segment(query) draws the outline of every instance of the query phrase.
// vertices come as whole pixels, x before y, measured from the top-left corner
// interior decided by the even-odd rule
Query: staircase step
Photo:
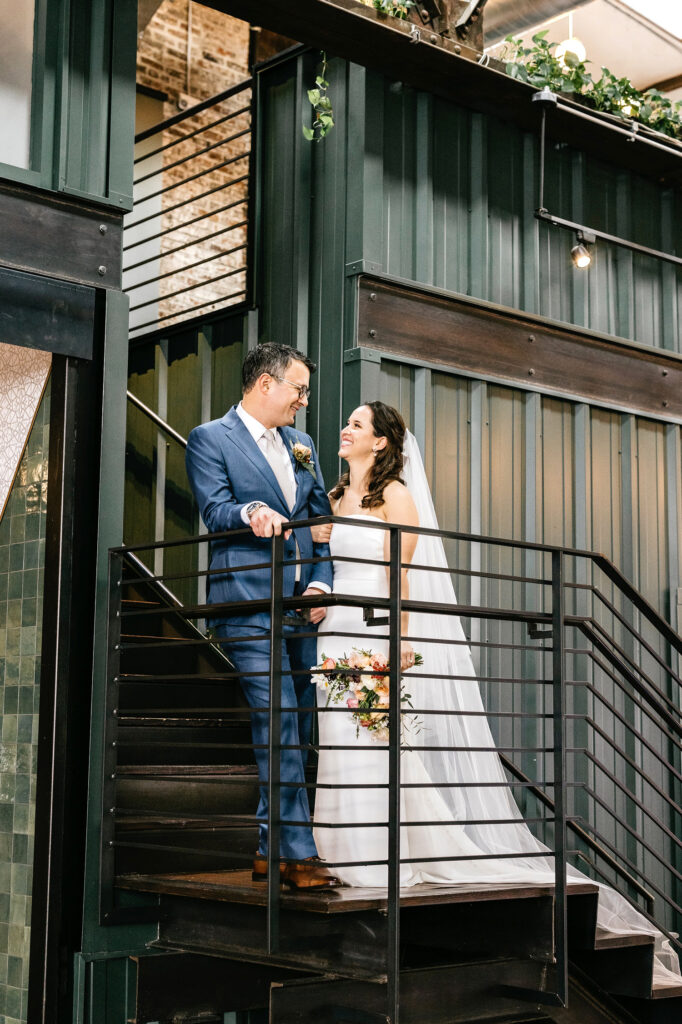
[[[158,828],[154,830],[121,831],[117,833],[115,853],[117,875],[125,876],[134,872],[144,874],[148,872],[175,872],[190,873],[200,871],[213,871],[225,866],[232,870],[241,867],[249,870],[258,842],[257,825],[233,825],[228,827]]]
[[[164,766],[164,772],[154,774],[154,768],[147,774],[119,774],[116,789],[116,807],[122,810],[135,809],[177,813],[184,810],[188,814],[200,810],[206,813],[248,813],[257,807],[259,783],[252,766],[226,766],[239,770],[219,772],[206,766],[193,766],[197,769],[195,773],[188,772],[185,765],[179,771],[171,766]]]

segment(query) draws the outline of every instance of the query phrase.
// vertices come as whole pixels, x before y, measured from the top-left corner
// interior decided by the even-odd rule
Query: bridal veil
[[[492,882],[497,864],[506,884],[510,883],[509,869],[512,865],[520,883],[548,884],[554,881],[554,858],[549,849],[532,834],[515,801],[489,726],[471,653],[459,619],[456,615],[411,613],[408,632],[424,659],[424,665],[408,676],[414,708],[421,712],[422,728],[416,735],[408,730],[405,741],[420,755],[433,787],[446,806],[453,822],[459,822],[482,856],[498,855],[489,861]],[[646,933],[655,936],[655,983],[679,982],[680,970],[678,959],[668,940],[622,894],[599,882],[598,926],[611,934]],[[408,574],[410,599],[453,606],[457,601],[441,537],[420,535]],[[417,441],[408,430],[404,444],[404,479],[417,507],[421,528],[439,530],[438,522]],[[592,881],[576,869],[568,867],[568,880]],[[466,883],[467,861],[461,861],[458,876]],[[480,881],[479,872],[470,881]]]

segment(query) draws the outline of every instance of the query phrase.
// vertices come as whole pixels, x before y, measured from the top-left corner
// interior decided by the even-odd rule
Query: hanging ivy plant
[[[557,44],[546,40],[547,29],[533,36],[533,47],[526,47],[521,39],[508,36],[505,41],[507,45],[501,56],[508,74],[539,89],[546,86],[554,92],[578,95],[596,109],[629,120],[634,120],[675,139],[682,140],[682,101],[673,102],[657,90],[650,89],[640,93],[627,78],[618,78],[606,67],[601,67],[601,78],[595,80],[584,62],[568,51],[560,61],[553,52]]]
[[[372,0],[372,6],[379,11],[393,17],[405,20],[408,16],[409,10],[416,5],[412,0]]]
[[[329,83],[326,78],[327,70],[327,60],[326,53],[322,52],[322,61],[315,79],[315,87],[307,91],[308,99],[313,108],[314,114],[312,126],[303,125],[303,135],[309,141],[321,141],[334,126],[332,103],[327,93]]]

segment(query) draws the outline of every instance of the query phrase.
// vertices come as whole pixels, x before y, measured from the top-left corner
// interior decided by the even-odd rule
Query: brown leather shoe
[[[259,882],[266,882],[268,877],[268,861],[265,855],[257,854],[254,858],[252,870],[252,880]],[[283,877],[287,866],[284,862],[280,861],[279,865],[280,883],[283,881]]]
[[[326,869],[318,857],[310,857],[303,861],[287,863],[284,867],[283,882],[292,888],[301,890],[331,888],[337,887],[342,883]]]

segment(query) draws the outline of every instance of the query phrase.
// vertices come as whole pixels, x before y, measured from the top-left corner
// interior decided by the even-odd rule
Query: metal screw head
[[[370,329],[368,332],[369,337],[373,338],[376,337],[376,333],[377,333],[375,329]]]
[[[662,403],[663,407],[666,408],[669,406],[669,401],[665,400]]]
[[[528,375],[531,376],[535,375],[535,369],[531,367],[531,368],[528,369]]]
[[[106,266],[101,264],[98,268],[98,273],[100,276],[104,276],[106,274],[107,270]]]
[[[373,302],[377,300],[377,296],[376,293],[370,293],[370,301],[374,301]]]
[[[535,340],[535,335],[531,334],[528,337],[528,339],[529,343],[533,343]]]
[[[429,40],[432,44],[436,44],[438,40],[438,39],[437,35],[433,34],[429,36]]]
[[[454,48],[454,52],[459,55],[461,52],[461,47],[458,45],[457,44]]]
[[[103,224],[99,224],[99,232],[101,235],[105,235],[107,233],[108,229],[107,225]]]
[[[664,377],[668,375],[668,371],[667,369],[663,369],[662,372],[662,376],[664,376]]]

